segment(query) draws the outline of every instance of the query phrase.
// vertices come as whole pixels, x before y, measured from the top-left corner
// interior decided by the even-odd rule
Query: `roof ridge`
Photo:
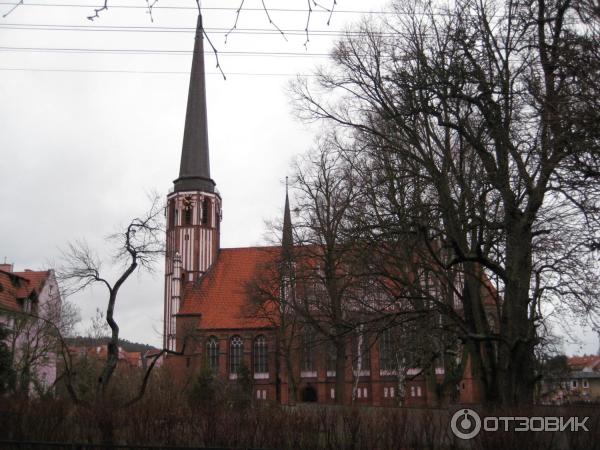
[[[221,248],[220,251],[235,250],[241,250],[260,249],[274,249],[281,248],[281,245],[272,245],[260,246],[256,245],[258,246],[238,247],[231,247]]]

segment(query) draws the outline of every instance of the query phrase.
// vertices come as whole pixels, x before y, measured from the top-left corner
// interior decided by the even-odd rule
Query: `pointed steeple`
[[[206,100],[202,17],[199,13],[197,24],[193,57],[191,71],[182,151],[179,178],[174,181],[176,191],[194,190],[208,192],[214,192],[215,183],[210,176],[208,134]]]
[[[288,189],[288,180],[286,176],[286,195],[285,200],[284,215],[282,237],[282,243],[283,255],[286,260],[291,260],[293,253],[293,235],[291,217],[289,202]]]

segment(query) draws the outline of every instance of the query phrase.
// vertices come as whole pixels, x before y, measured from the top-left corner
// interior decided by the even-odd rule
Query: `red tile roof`
[[[21,307],[17,300],[17,291],[20,285],[26,283],[26,281],[10,273],[0,271],[0,309],[18,312],[21,311]]]
[[[17,292],[18,298],[25,298],[30,296],[34,291],[39,294],[51,273],[50,271],[33,271],[27,270],[23,272],[14,272],[14,274],[18,276],[27,280],[27,283],[23,284]]]
[[[204,329],[233,329],[256,328],[269,328],[273,326],[273,322],[267,318],[265,314],[257,313],[257,308],[251,298],[250,285],[267,265],[276,262],[281,252],[281,247],[251,247],[247,248],[237,248],[221,249],[216,261],[205,275],[197,283],[189,283],[185,286],[183,300],[179,315],[200,314],[198,326]]]
[[[582,356],[576,356],[568,358],[567,363],[570,368],[574,370],[581,370],[587,367],[593,368],[600,364],[600,356],[594,355],[586,355]]]
[[[71,355],[75,357],[82,357],[91,358],[100,361],[106,360],[108,353],[107,344],[101,344],[103,345],[75,346],[69,346],[68,349]],[[119,347],[118,352],[118,361],[122,364],[126,364],[132,367],[141,367],[142,356],[142,352],[128,352]]]
[[[278,280],[277,276],[272,273],[281,255],[281,247],[254,247],[221,249],[216,261],[199,281],[186,283],[183,289],[182,302],[178,316],[199,316],[197,326],[204,330],[266,328],[273,327],[277,319],[277,306],[273,303],[262,298],[263,306],[258,305],[262,302],[252,298],[257,294],[252,292],[252,283],[262,279],[264,284],[265,279]],[[482,287],[485,305],[497,305],[498,293],[487,277],[484,278],[485,283]],[[304,258],[308,268],[318,267],[318,258],[313,247],[295,248],[307,253]],[[277,285],[269,287],[261,286],[269,290],[271,299],[277,298],[279,289]]]
[[[0,270],[0,308],[6,309],[10,311],[22,311],[22,305],[18,300],[30,297],[34,293],[39,293],[42,289],[44,285],[51,273],[50,271],[37,271],[11,272]]]

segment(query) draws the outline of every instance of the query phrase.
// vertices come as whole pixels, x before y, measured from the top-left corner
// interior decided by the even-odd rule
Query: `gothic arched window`
[[[230,374],[237,374],[242,364],[243,356],[243,342],[241,336],[235,336],[231,338],[230,345]]]
[[[302,360],[301,371],[306,372],[312,372],[316,370],[315,361],[315,352],[316,336],[314,331],[311,327],[306,327],[303,331],[301,338],[302,340]]]
[[[379,349],[380,365],[380,369],[386,371],[393,371],[395,368],[395,363],[393,355],[392,346],[392,334],[389,328],[383,331],[379,339]]]
[[[202,203],[202,223],[205,224],[209,224],[210,222],[210,202],[209,198],[204,198],[203,202]]]
[[[262,335],[256,338],[254,342],[254,373],[268,373],[268,350],[266,336]]]
[[[215,336],[211,336],[208,340],[206,344],[206,357],[209,368],[215,371],[218,369],[219,363],[219,344],[218,340]]]

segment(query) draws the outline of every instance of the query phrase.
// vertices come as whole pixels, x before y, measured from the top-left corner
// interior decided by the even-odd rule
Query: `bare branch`
[[[236,11],[236,15],[235,20],[233,25],[225,34],[224,39],[226,45],[227,41],[229,34],[237,28],[238,21],[240,16],[240,13],[243,7],[245,0],[241,0],[241,2],[239,6]]]
[[[264,0],[261,0],[263,8],[264,11],[270,24],[281,34],[283,38],[287,41],[287,38],[284,32],[277,26],[275,22],[272,21]]]
[[[216,63],[216,67],[220,72],[223,77],[224,80],[226,80],[226,77],[221,67],[219,59],[217,50],[210,39],[204,28],[203,27],[202,31],[213,51],[215,57]]]
[[[150,19],[152,23],[154,22],[153,17],[153,9],[156,4],[158,1],[159,0],[155,0],[149,1],[151,0],[146,0],[147,8],[147,14],[149,14]]]
[[[100,17],[99,14],[101,12],[108,9],[108,0],[104,0],[104,3],[102,7],[95,9],[94,10],[94,15],[90,16],[87,17],[88,20],[92,21],[95,19]]]
[[[312,0],[307,0],[307,4],[308,8],[307,13],[307,19],[305,27],[305,31],[306,39],[304,43],[304,46],[306,50],[308,50],[307,45],[308,47],[309,39],[309,33],[308,31],[312,12],[311,1]]]
[[[21,5],[25,4],[24,3],[24,0],[19,0],[9,11],[2,16],[4,18],[5,18],[9,15],[16,9]]]

